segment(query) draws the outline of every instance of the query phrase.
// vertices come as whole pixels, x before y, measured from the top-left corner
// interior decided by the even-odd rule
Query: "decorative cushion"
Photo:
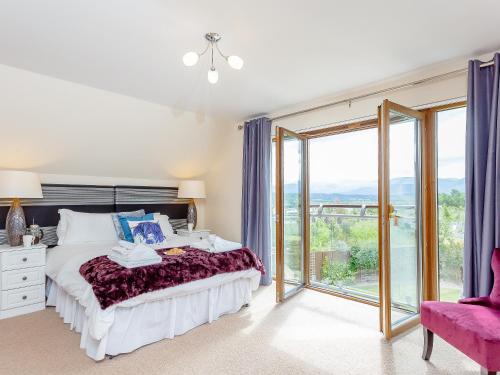
[[[111,214],[116,233],[117,233],[118,237],[122,240],[124,239],[124,233],[121,225],[119,219],[120,215],[122,217],[141,217],[145,215],[145,213],[144,209],[134,211],[113,213]]]
[[[493,251],[491,265],[493,272],[494,277],[494,281],[492,290],[490,294],[490,301],[494,308],[500,309],[500,249],[498,248]]]
[[[57,230],[58,238],[58,245],[89,243],[110,242],[117,241],[118,237],[115,231],[111,217],[111,213],[89,213],[73,211],[68,209],[59,209],[60,219]]]
[[[461,351],[484,367],[492,371],[500,371],[500,310],[473,304],[462,304],[433,301],[426,301],[421,304],[421,323],[427,328]]]
[[[151,245],[154,244],[160,244],[164,242],[165,238],[160,226],[157,221],[128,221],[129,226],[131,230],[134,241],[134,243],[138,243]]]
[[[154,219],[154,214],[150,213],[152,214],[148,214],[141,217],[125,217],[119,216],[119,221],[123,231],[124,235],[124,240],[128,241],[129,242],[134,242],[134,240],[129,224],[129,222],[136,221],[153,221]]]
[[[154,213],[154,220],[158,222],[164,235],[167,237],[174,235],[174,231],[172,226],[169,221],[169,216],[158,213]]]

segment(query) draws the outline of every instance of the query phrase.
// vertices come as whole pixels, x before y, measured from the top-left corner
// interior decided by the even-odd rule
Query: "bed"
[[[45,232],[44,243],[48,245],[46,264],[47,284],[47,306],[53,306],[64,322],[69,324],[71,329],[81,334],[80,346],[89,357],[97,361],[124,353],[129,353],[140,347],[167,338],[171,339],[205,323],[214,321],[223,315],[237,312],[251,301],[253,291],[258,288],[262,272],[254,268],[218,274],[211,277],[141,294],[103,309],[91,286],[79,272],[83,264],[101,256],[109,255],[117,240],[56,245],[60,240],[58,234],[59,210],[64,209],[97,214],[143,209],[147,212],[158,212],[168,216],[173,230],[186,227],[188,201],[177,198],[177,188],[153,187],[62,185],[42,185],[44,199],[25,202],[25,212],[28,223],[35,219]],[[161,248],[191,246],[196,239],[174,235],[161,244]],[[3,231],[0,226],[0,243],[4,240]],[[6,209],[0,201],[0,211]]]
[[[80,347],[86,351],[87,355],[95,360],[102,360],[107,355],[112,356],[131,352],[140,347],[160,340],[182,334],[202,324],[211,322],[226,314],[238,312],[243,306],[250,303],[253,291],[258,289],[261,273],[256,269],[222,274],[158,291],[143,294],[103,310],[99,305],[90,285],[83,279],[78,270],[83,263],[98,256],[108,254],[114,243],[101,243],[103,244],[58,246],[48,250],[46,272],[49,279],[47,306],[54,306],[64,322],[69,324],[70,328],[81,334]],[[165,247],[171,247],[189,245],[192,240],[186,237],[175,236]]]

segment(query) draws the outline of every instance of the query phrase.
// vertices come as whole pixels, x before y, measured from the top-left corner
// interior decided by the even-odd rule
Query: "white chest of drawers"
[[[38,244],[31,247],[12,247],[5,245],[0,245],[0,319],[7,318],[40,310],[45,309],[45,260],[46,246],[42,244]]]

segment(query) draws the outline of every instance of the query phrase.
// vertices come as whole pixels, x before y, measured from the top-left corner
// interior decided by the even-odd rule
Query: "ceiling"
[[[173,107],[238,119],[261,113],[269,113],[288,106],[357,87],[451,58],[488,52],[500,48],[500,0],[419,0],[343,1],[333,0],[256,0],[252,1],[234,0],[191,1],[147,0],[1,0],[0,5],[0,63]],[[182,55],[189,50],[201,51],[205,46],[203,35],[208,31],[220,32],[223,38],[219,44],[224,53],[240,55],[246,62],[242,71],[234,71],[221,59],[215,58],[220,77],[217,85],[207,83],[208,59],[205,55],[195,67],[187,68],[182,63]]]

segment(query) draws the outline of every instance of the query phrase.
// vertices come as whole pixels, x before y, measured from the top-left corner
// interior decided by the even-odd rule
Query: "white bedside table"
[[[30,247],[19,246],[17,247],[11,247],[8,245],[0,245],[0,319],[2,319],[33,312],[45,309],[45,263],[46,245],[42,244],[38,244]]]
[[[208,238],[210,234],[210,230],[202,229],[197,229],[193,230],[190,232],[186,229],[178,229],[177,232],[178,235],[185,237],[195,238],[200,240]]]

